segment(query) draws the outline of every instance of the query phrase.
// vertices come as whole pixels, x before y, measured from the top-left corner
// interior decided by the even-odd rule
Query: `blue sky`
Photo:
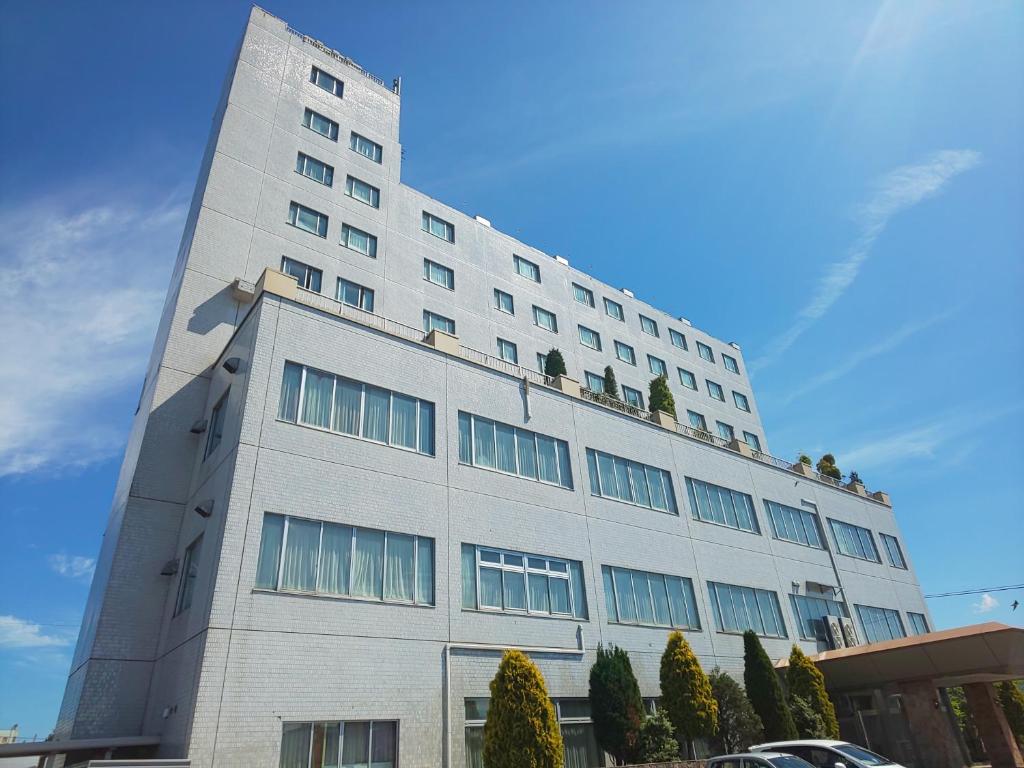
[[[869,487],[889,490],[925,593],[1024,583],[1021,552],[1024,433],[1024,5],[1015,2],[755,3],[395,3],[273,3],[265,7],[386,79],[403,75],[403,181],[607,280],[744,348],[772,452],[783,457],[832,451],[844,471],[857,469]],[[19,721],[23,735],[46,735],[54,724],[132,413],[217,95],[248,12],[245,3],[3,3],[0,37],[0,321],[0,585],[0,726]],[[1009,612],[1024,590],[929,601],[938,628],[992,620],[1024,624],[1024,611]]]

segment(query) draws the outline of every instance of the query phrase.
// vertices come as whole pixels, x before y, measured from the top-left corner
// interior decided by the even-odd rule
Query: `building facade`
[[[741,350],[537,250],[400,183],[399,92],[334,51],[254,7],[218,105],[130,438],[55,734],[59,740],[153,735],[157,757],[188,758],[193,766],[476,766],[490,682],[504,647],[523,647],[538,663],[557,706],[570,766],[600,765],[586,706],[588,672],[599,642],[628,649],[645,698],[657,698],[659,658],[671,627],[683,630],[705,668],[742,669],[742,630],[754,627],[772,658],[787,656],[794,641],[810,653],[828,647],[827,615],[850,618],[858,643],[928,631],[929,615],[887,496],[845,486],[771,457]],[[667,374],[680,422],[644,410],[651,378]],[[564,355],[568,376],[544,377],[541,357],[554,347]],[[622,388],[620,402],[593,392],[610,364]]]

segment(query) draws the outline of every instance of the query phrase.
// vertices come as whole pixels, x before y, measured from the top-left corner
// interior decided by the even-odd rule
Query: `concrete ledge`
[[[748,444],[744,441],[735,438],[729,443],[728,447],[732,450],[737,452],[746,457],[752,458],[752,450]]]
[[[581,390],[579,382],[563,375],[559,375],[553,379],[552,386],[561,392],[578,399],[581,398]]]
[[[257,289],[255,284],[237,277],[231,287],[233,298],[241,303],[251,303],[255,298]]]
[[[658,410],[658,411],[651,411],[651,421],[656,424],[664,428],[672,431],[676,431],[676,420],[674,416],[666,412]]]
[[[850,482],[845,485],[845,488],[861,496],[866,497],[868,496],[866,489],[863,483],[857,482]]]
[[[438,329],[433,329],[425,338],[424,343],[438,350],[455,356],[459,356],[461,352],[458,336],[452,335]]]
[[[869,497],[884,504],[891,507],[892,506],[889,494],[883,491],[875,491]]]
[[[810,479],[816,479],[816,476],[812,466],[799,461],[792,465],[793,471]]]
[[[297,300],[298,287],[296,278],[269,268],[264,271],[255,287],[255,295],[265,291],[291,300]]]

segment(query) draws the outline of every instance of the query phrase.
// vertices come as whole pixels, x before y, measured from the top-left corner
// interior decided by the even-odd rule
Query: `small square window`
[[[667,376],[667,368],[664,361],[652,355],[648,355],[649,371],[657,376]]]
[[[685,369],[677,368],[680,382],[684,387],[696,391],[697,389],[696,379],[693,373]]]
[[[642,409],[644,408],[643,397],[640,391],[624,385],[622,388],[625,401],[630,405]]]
[[[304,109],[303,126],[333,141],[337,141],[338,137],[339,127],[338,123],[310,109]]]
[[[557,319],[554,313],[537,306],[533,306],[534,324],[553,333],[557,333]]]
[[[438,238],[446,241],[450,243],[454,243],[454,225],[425,211],[422,214],[422,229]]]
[[[378,188],[356,178],[348,175],[346,182],[346,195],[356,200],[366,204],[374,208],[379,208],[380,192]]]
[[[733,394],[734,402],[737,408],[750,413],[750,408],[748,398],[744,394],[734,391]]]
[[[589,289],[573,282],[573,292],[575,301],[592,308],[595,306],[595,301],[593,292]]]
[[[328,217],[324,214],[295,202],[290,202],[288,223],[297,228],[326,239],[328,226]]]
[[[655,337],[660,337],[659,330],[657,322],[647,316],[640,315],[641,326],[641,330],[646,333]]]
[[[753,451],[761,452],[761,445],[757,435],[747,431],[743,431],[744,440]]]
[[[286,257],[282,257],[282,272],[296,278],[299,287],[319,293],[321,289],[322,277],[322,271],[314,268],[301,262]]]
[[[424,321],[424,332],[428,333],[433,330],[440,330],[451,335],[455,335],[455,320],[440,315],[424,309],[423,315]]]
[[[636,365],[635,351],[631,346],[619,341],[615,341],[615,349],[617,358],[631,365]]]
[[[674,329],[670,329],[669,332],[672,345],[683,350],[688,350],[688,347],[685,335]]]
[[[698,352],[700,357],[705,360],[714,363],[715,361],[714,354],[710,346],[709,346],[699,341],[697,343]]]
[[[344,304],[372,313],[374,308],[374,291],[366,287],[339,277],[337,288],[337,299]]]
[[[688,409],[687,413],[689,422],[691,427],[704,432],[708,431],[705,417],[701,414]]]
[[[299,151],[297,158],[296,172],[328,187],[333,186],[333,167],[311,157]]]
[[[341,245],[356,251],[372,258],[376,258],[377,252],[377,238],[369,234],[364,231],[347,224],[342,224]]]
[[[382,146],[359,134],[352,132],[350,138],[350,149],[377,163],[382,163]]]
[[[711,397],[717,400],[724,402],[725,400],[723,388],[718,384],[710,380],[706,380],[708,392]]]
[[[619,321],[624,321],[624,311],[622,305],[612,300],[605,297],[603,299],[605,310],[607,315]]]
[[[424,259],[423,273],[424,279],[434,284],[450,290],[454,290],[454,271],[450,268],[428,259]]]
[[[580,340],[583,345],[595,350],[601,351],[602,347],[599,333],[582,325],[578,326]]]
[[[497,341],[498,355],[500,359],[513,364],[518,364],[517,345],[504,339],[498,338]]]
[[[310,81],[322,89],[340,98],[343,98],[343,89],[344,85],[341,80],[314,66],[311,68]]]
[[[540,271],[537,265],[517,255],[513,255],[515,271],[522,276],[539,283],[541,282]]]
[[[723,439],[731,442],[735,438],[734,429],[731,425],[717,420],[716,424],[719,436]]]
[[[503,312],[514,315],[514,301],[512,295],[499,289],[494,288],[495,308]]]
[[[723,362],[726,369],[731,372],[736,374],[740,373],[737,360],[731,356],[723,353]]]
[[[586,388],[593,392],[596,392],[600,393],[604,391],[604,377],[591,372],[585,372]]]

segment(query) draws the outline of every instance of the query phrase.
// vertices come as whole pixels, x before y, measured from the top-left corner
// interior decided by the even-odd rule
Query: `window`
[[[279,768],[322,768],[342,766],[346,768],[394,768],[397,764],[397,721],[374,721],[319,722],[284,722],[283,727]]]
[[[292,201],[289,207],[289,214],[288,223],[304,231],[326,238],[328,225],[328,217],[324,214]]]
[[[907,565],[897,538],[888,534],[880,533],[879,535],[886,553],[889,564],[893,567],[903,569],[907,569]]]
[[[715,361],[713,351],[709,346],[699,341],[697,343],[698,353],[701,358],[713,363]]]
[[[673,346],[685,350],[689,350],[685,336],[681,333],[674,329],[669,329],[670,339]]]
[[[911,612],[907,611],[907,616],[909,620],[911,633],[915,635],[927,634],[930,631],[928,625],[927,620],[924,614]]]
[[[696,519],[760,535],[760,530],[754,509],[752,497],[748,494],[687,477],[685,481],[689,497],[692,515]]]
[[[600,336],[598,332],[581,325],[578,328],[580,341],[583,345],[595,350],[601,351],[602,347]]]
[[[650,372],[658,376],[663,376],[667,377],[667,368],[664,361],[652,355],[647,355]]]
[[[495,288],[494,290],[495,308],[503,312],[514,315],[514,303],[513,296],[510,294]]]
[[[283,421],[304,425],[434,456],[434,403],[293,363],[288,361],[285,365],[279,404],[278,418]]]
[[[542,373],[546,373],[546,367],[547,355],[543,353],[537,353],[538,370]]]
[[[750,630],[763,637],[784,638],[788,637],[776,592],[708,581],[708,586],[710,599],[716,626],[719,632],[732,632],[739,633]]]
[[[304,112],[303,125],[317,133],[333,141],[337,141],[339,129],[338,123],[310,109],[306,108]]]
[[[630,405],[640,409],[644,409],[643,396],[640,391],[624,385],[622,386],[625,401]]]
[[[855,605],[856,609],[868,643],[872,643],[901,638],[906,636],[903,624],[897,610],[859,605]]]
[[[333,167],[311,157],[301,152],[297,154],[296,172],[322,184],[328,187],[333,186]]]
[[[450,243],[454,243],[454,225],[425,211],[422,214],[422,230]]]
[[[350,138],[350,148],[360,154],[377,163],[382,163],[382,146],[352,131]]]
[[[554,313],[534,305],[533,308],[534,324],[553,333],[557,333],[557,319]]]
[[[180,574],[178,593],[175,606],[174,615],[176,616],[189,608],[192,603],[202,546],[202,534],[187,547],[184,553]]]
[[[351,249],[371,258],[376,258],[377,252],[377,238],[359,229],[347,224],[343,224],[341,236],[341,245]]]
[[[344,304],[372,313],[374,308],[374,291],[366,287],[339,277],[337,285],[337,299]]]
[[[226,415],[228,397],[230,390],[229,388],[219,399],[213,408],[211,413],[207,435],[207,440],[203,458],[204,460],[213,454],[222,441],[224,426]]]
[[[701,627],[692,582],[689,578],[633,570],[603,565],[602,571],[607,613],[609,622],[655,626],[673,627],[699,631]]]
[[[469,414],[460,411],[458,415],[459,427],[459,463],[493,470],[569,489],[573,488],[572,472],[568,445],[565,441],[516,427]]]
[[[737,360],[729,355],[722,353],[723,361],[726,369],[731,372],[736,374],[740,373],[738,365]]]
[[[750,413],[750,409],[748,399],[744,394],[734,391],[733,392],[734,405],[739,409]]]
[[[761,445],[758,436],[755,434],[747,431],[743,431],[743,439],[753,451],[761,452]]]
[[[498,338],[497,343],[498,354],[499,358],[509,363],[518,364],[517,348],[515,344],[504,339]]]
[[[656,337],[660,336],[657,322],[647,316],[640,315],[641,329],[643,332]]]
[[[819,549],[824,548],[821,538],[816,515],[809,511],[780,504],[766,499],[764,504],[772,525],[773,533],[776,539],[792,542]]]
[[[424,323],[424,332],[427,333],[435,329],[440,330],[450,335],[455,335],[455,321],[451,319],[424,309],[423,315]]]
[[[591,494],[678,515],[670,473],[664,470],[588,448],[586,448]]]
[[[487,547],[462,544],[462,569],[463,607],[469,609],[554,615],[587,619],[588,615],[585,597],[582,563],[576,561]]]
[[[848,617],[848,613],[845,603],[822,597],[791,594],[790,599],[797,626],[797,630],[801,639],[826,641],[828,637],[826,625],[827,616]]]
[[[735,439],[735,435],[734,428],[728,424],[720,421],[716,421],[716,426],[719,436],[724,440],[730,442]]]
[[[717,383],[710,380],[706,380],[707,387],[709,395],[713,398],[723,402],[725,401],[724,392],[723,388]]]
[[[696,391],[697,389],[696,379],[693,373],[685,369],[677,368],[680,382],[684,387]]]
[[[424,259],[423,267],[424,279],[436,285],[446,288],[450,290],[454,290],[454,271],[450,268],[428,259]]]
[[[256,587],[267,590],[312,593],[427,605],[434,605],[434,539],[414,535],[326,522],[298,517],[265,513],[257,567]]]
[[[281,271],[296,278],[298,286],[311,291],[320,292],[322,279],[322,271],[314,268],[301,262],[286,257],[282,257],[282,264]]]
[[[615,341],[615,349],[617,358],[631,365],[636,365],[636,361],[634,349],[630,346],[620,341]]]
[[[605,297],[603,299],[605,310],[607,315],[619,321],[624,321],[624,311],[622,305]]]
[[[578,302],[592,308],[595,306],[595,301],[593,292],[589,289],[575,283],[572,284],[574,299]]]
[[[537,265],[517,255],[513,255],[515,271],[520,275],[536,282],[541,282],[540,271]]]
[[[347,176],[346,183],[346,195],[354,199],[364,203],[374,208],[379,208],[380,192],[378,188],[356,178],[351,176]]]
[[[704,432],[708,432],[707,424],[704,415],[691,410],[687,410],[688,419],[691,427]]]
[[[861,559],[881,563],[880,558],[870,530],[833,519],[829,519],[830,524],[837,549],[842,554]]]
[[[310,81],[322,89],[340,98],[343,97],[343,89],[344,85],[341,80],[314,66],[311,68]]]
[[[603,393],[604,389],[604,377],[597,374],[589,372],[585,372],[586,388],[594,392]]]

